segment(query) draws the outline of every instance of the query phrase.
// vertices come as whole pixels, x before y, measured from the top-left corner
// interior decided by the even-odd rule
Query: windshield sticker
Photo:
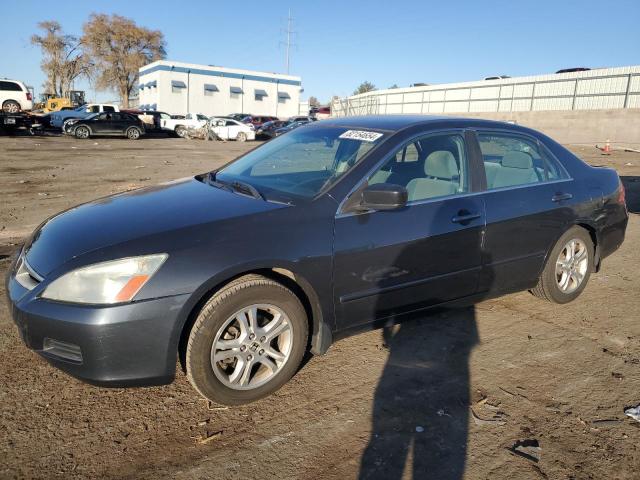
[[[369,142],[374,142],[384,135],[381,133],[369,131],[349,130],[340,135],[339,138],[344,139],[348,139],[364,141]]]

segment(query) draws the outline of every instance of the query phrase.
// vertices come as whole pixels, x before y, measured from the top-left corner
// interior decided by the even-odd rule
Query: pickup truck
[[[119,107],[111,104],[86,104],[71,110],[65,110],[53,112],[47,115],[49,118],[49,122],[52,127],[60,128],[62,129],[66,120],[75,119],[82,119],[94,113],[111,112],[119,112]]]
[[[165,118],[161,118],[161,128],[164,130],[170,130],[180,137],[185,137],[189,128],[200,128],[204,126],[209,119],[207,116],[201,114],[187,113],[183,119]]]

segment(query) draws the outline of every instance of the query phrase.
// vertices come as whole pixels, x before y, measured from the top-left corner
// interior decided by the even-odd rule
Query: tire
[[[2,107],[3,111],[4,111],[8,113],[17,113],[21,111],[21,107],[19,103],[15,101],[11,100],[8,100],[3,103]]]
[[[185,138],[187,133],[187,129],[184,126],[180,125],[175,128],[175,134],[180,137],[183,138]]]
[[[554,303],[563,304],[570,302],[577,298],[587,285],[594,263],[594,245],[590,234],[582,227],[574,226],[562,235],[552,250],[536,285],[530,292],[535,296]]]
[[[141,137],[141,132],[138,128],[134,127],[130,127],[126,132],[126,137],[131,140],[137,140]]]
[[[83,126],[82,125],[75,128],[74,134],[77,139],[88,139],[90,136],[90,132],[88,128],[89,127]]]
[[[296,295],[283,285],[260,275],[251,274],[238,278],[213,295],[199,313],[189,335],[186,353],[186,365],[187,377],[194,388],[206,399],[225,405],[238,405],[252,402],[273,393],[288,381],[296,372],[306,351],[308,336],[308,322],[305,310]],[[244,312],[256,307],[256,323]],[[249,325],[258,323],[258,328],[252,330]],[[241,316],[245,321],[245,327],[238,320]],[[270,324],[279,327],[271,330]],[[250,368],[242,367],[251,364]]]
[[[236,141],[242,142],[245,142],[247,139],[247,134],[244,132],[240,132],[237,134]]]

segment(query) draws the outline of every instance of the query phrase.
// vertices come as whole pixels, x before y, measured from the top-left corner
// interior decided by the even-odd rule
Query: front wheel
[[[85,139],[89,138],[90,134],[90,132],[88,128],[84,126],[78,126],[75,130],[75,137],[79,139]]]
[[[579,296],[586,286],[593,268],[594,252],[594,245],[590,235],[586,230],[575,225],[562,235],[548,257],[547,262],[539,278],[538,283],[531,293],[536,296],[554,303],[562,304],[570,302]]]
[[[247,139],[247,134],[244,132],[239,132],[237,135],[236,140],[240,142],[245,142]]]
[[[187,134],[187,129],[183,126],[177,126],[175,129],[175,134],[180,137],[182,138],[186,138]]]
[[[273,393],[291,378],[299,367],[306,349],[308,333],[308,324],[305,310],[296,295],[283,285],[265,277],[251,274],[241,277],[227,285],[208,301],[199,314],[190,333],[186,354],[186,368],[189,381],[203,397],[220,404],[235,405],[252,402]]]

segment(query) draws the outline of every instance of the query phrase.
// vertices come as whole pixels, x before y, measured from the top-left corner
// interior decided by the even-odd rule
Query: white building
[[[269,115],[284,118],[298,114],[301,89],[301,78],[296,76],[167,61],[154,62],[140,69],[139,92],[139,108],[164,111],[170,114],[202,113],[208,116],[222,116],[234,113],[244,113],[258,115]]]

